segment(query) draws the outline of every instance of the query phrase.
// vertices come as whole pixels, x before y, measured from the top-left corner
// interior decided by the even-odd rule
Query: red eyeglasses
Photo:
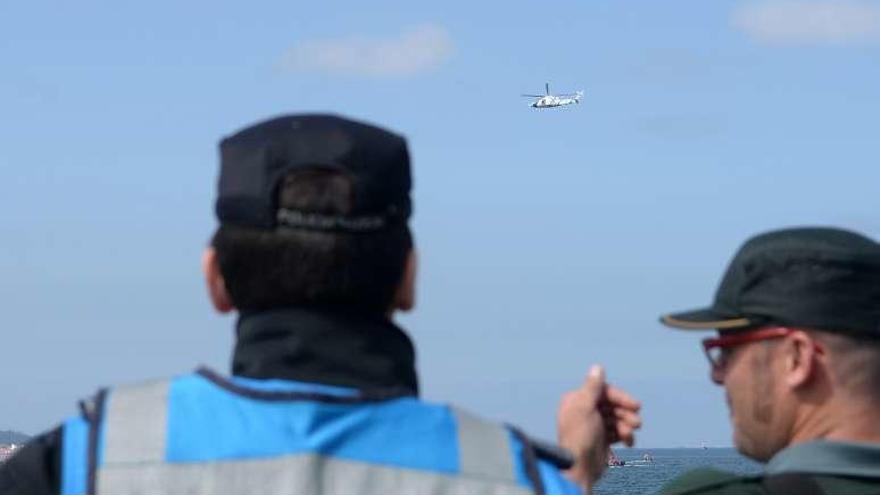
[[[785,327],[770,327],[757,330],[721,336],[716,338],[708,338],[703,340],[702,343],[705,354],[713,368],[724,368],[730,355],[730,349],[737,346],[747,343],[784,337],[792,333],[794,331]]]

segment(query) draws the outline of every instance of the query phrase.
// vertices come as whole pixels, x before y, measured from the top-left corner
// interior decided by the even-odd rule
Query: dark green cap
[[[772,231],[752,237],[741,247],[731,262],[710,307],[661,316],[661,322],[669,326],[684,329],[740,329],[769,324],[807,327],[869,337],[880,337],[880,244],[860,234],[836,228],[805,227]]]

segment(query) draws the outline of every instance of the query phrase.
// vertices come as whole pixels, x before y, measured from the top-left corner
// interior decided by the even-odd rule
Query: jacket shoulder
[[[825,493],[832,494],[874,495],[880,495],[880,478],[853,478],[826,476],[816,476],[815,480]]]
[[[667,483],[659,493],[664,495],[762,495],[767,493],[760,487],[760,476],[744,476],[709,468],[702,468],[687,472]]]
[[[52,430],[33,438],[13,456],[5,462],[0,462],[0,492],[4,495],[57,495],[60,484],[60,462],[62,438],[62,429],[58,427]]]

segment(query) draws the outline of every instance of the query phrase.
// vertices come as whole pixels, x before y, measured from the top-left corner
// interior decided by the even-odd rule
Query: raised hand
[[[641,419],[638,413],[640,406],[639,402],[622,390],[606,383],[604,371],[601,366],[593,365],[581,388],[568,392],[563,396],[558,413],[558,436],[559,444],[571,451],[575,458],[575,465],[566,472],[567,476],[584,489],[588,493],[607,467],[608,452],[611,445],[619,441],[631,446],[635,441],[634,433],[641,425]]]

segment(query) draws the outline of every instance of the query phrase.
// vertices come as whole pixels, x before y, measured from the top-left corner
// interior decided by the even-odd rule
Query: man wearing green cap
[[[660,492],[664,495],[705,494],[729,495],[744,494],[880,494],[880,259],[880,244],[857,233],[831,228],[793,228],[760,234],[744,244],[731,262],[710,307],[662,316],[663,324],[685,330],[717,330],[717,336],[703,340],[713,382],[724,387],[734,432],[734,446],[744,455],[767,464],[762,475],[739,476],[710,469],[692,471],[671,482]]]

